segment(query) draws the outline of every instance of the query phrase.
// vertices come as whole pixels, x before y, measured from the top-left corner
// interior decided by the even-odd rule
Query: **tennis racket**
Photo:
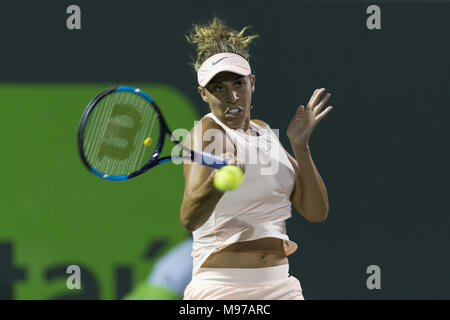
[[[159,164],[178,159],[188,159],[200,164],[219,169],[227,164],[227,160],[207,153],[193,151],[185,146],[173,136],[167,125],[159,108],[152,97],[137,88],[126,86],[121,86],[107,89],[96,96],[88,105],[82,116],[78,130],[78,151],[84,165],[93,173],[99,177],[110,180],[127,180],[140,175]],[[170,137],[173,142],[189,153],[185,156],[180,155],[160,156],[163,148],[166,135]]]

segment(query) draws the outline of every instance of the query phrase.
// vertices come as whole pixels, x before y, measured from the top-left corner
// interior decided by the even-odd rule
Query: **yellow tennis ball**
[[[144,145],[148,147],[149,146],[151,145],[152,141],[151,137],[149,137],[144,140]]]
[[[243,172],[241,168],[237,166],[233,165],[228,165],[219,169],[216,173],[214,179],[214,186],[220,191],[229,191],[233,190],[237,188],[242,184],[243,178]]]

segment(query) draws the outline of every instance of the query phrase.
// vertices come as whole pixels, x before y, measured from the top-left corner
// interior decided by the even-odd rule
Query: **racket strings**
[[[97,170],[110,176],[127,175],[141,169],[151,158],[157,147],[160,127],[157,113],[151,104],[138,94],[126,91],[118,91],[110,94],[101,99],[93,110],[87,123],[84,135],[84,145],[85,155],[89,163]],[[151,146],[145,146],[143,142],[149,137],[152,141]]]
[[[143,130],[140,131],[140,135],[137,137],[138,145],[137,151],[138,153],[138,159],[142,159],[141,162],[144,162],[139,169],[147,162],[154,153],[158,144],[159,132],[159,124],[158,115],[153,107],[149,108],[147,106],[147,112],[144,112],[142,116],[142,122],[144,126]],[[149,137],[152,141],[149,146],[146,146],[142,143]],[[133,99],[137,100],[138,98],[143,99],[139,96],[133,94]],[[148,156],[150,153],[150,157]]]

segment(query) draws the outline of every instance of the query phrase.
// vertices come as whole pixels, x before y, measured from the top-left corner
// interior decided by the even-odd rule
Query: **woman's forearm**
[[[183,201],[180,211],[180,216],[182,224],[190,231],[196,230],[208,220],[215,208],[217,204],[224,194],[224,192],[218,191],[214,186],[214,175],[212,174],[194,191],[188,195],[186,197]]]
[[[312,159],[310,151],[308,146],[298,146],[291,143],[291,146],[298,164],[301,184],[302,191],[301,196],[301,206],[302,214],[308,221],[315,222],[323,222],[327,217],[329,209],[329,205],[327,191],[322,179]]]

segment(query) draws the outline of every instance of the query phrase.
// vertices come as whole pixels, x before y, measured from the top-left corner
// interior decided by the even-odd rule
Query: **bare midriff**
[[[234,243],[226,247],[222,250],[209,256],[202,266],[204,268],[258,268],[275,266],[279,265],[288,264],[288,259],[285,253],[282,239],[274,238],[263,238],[261,239]]]

